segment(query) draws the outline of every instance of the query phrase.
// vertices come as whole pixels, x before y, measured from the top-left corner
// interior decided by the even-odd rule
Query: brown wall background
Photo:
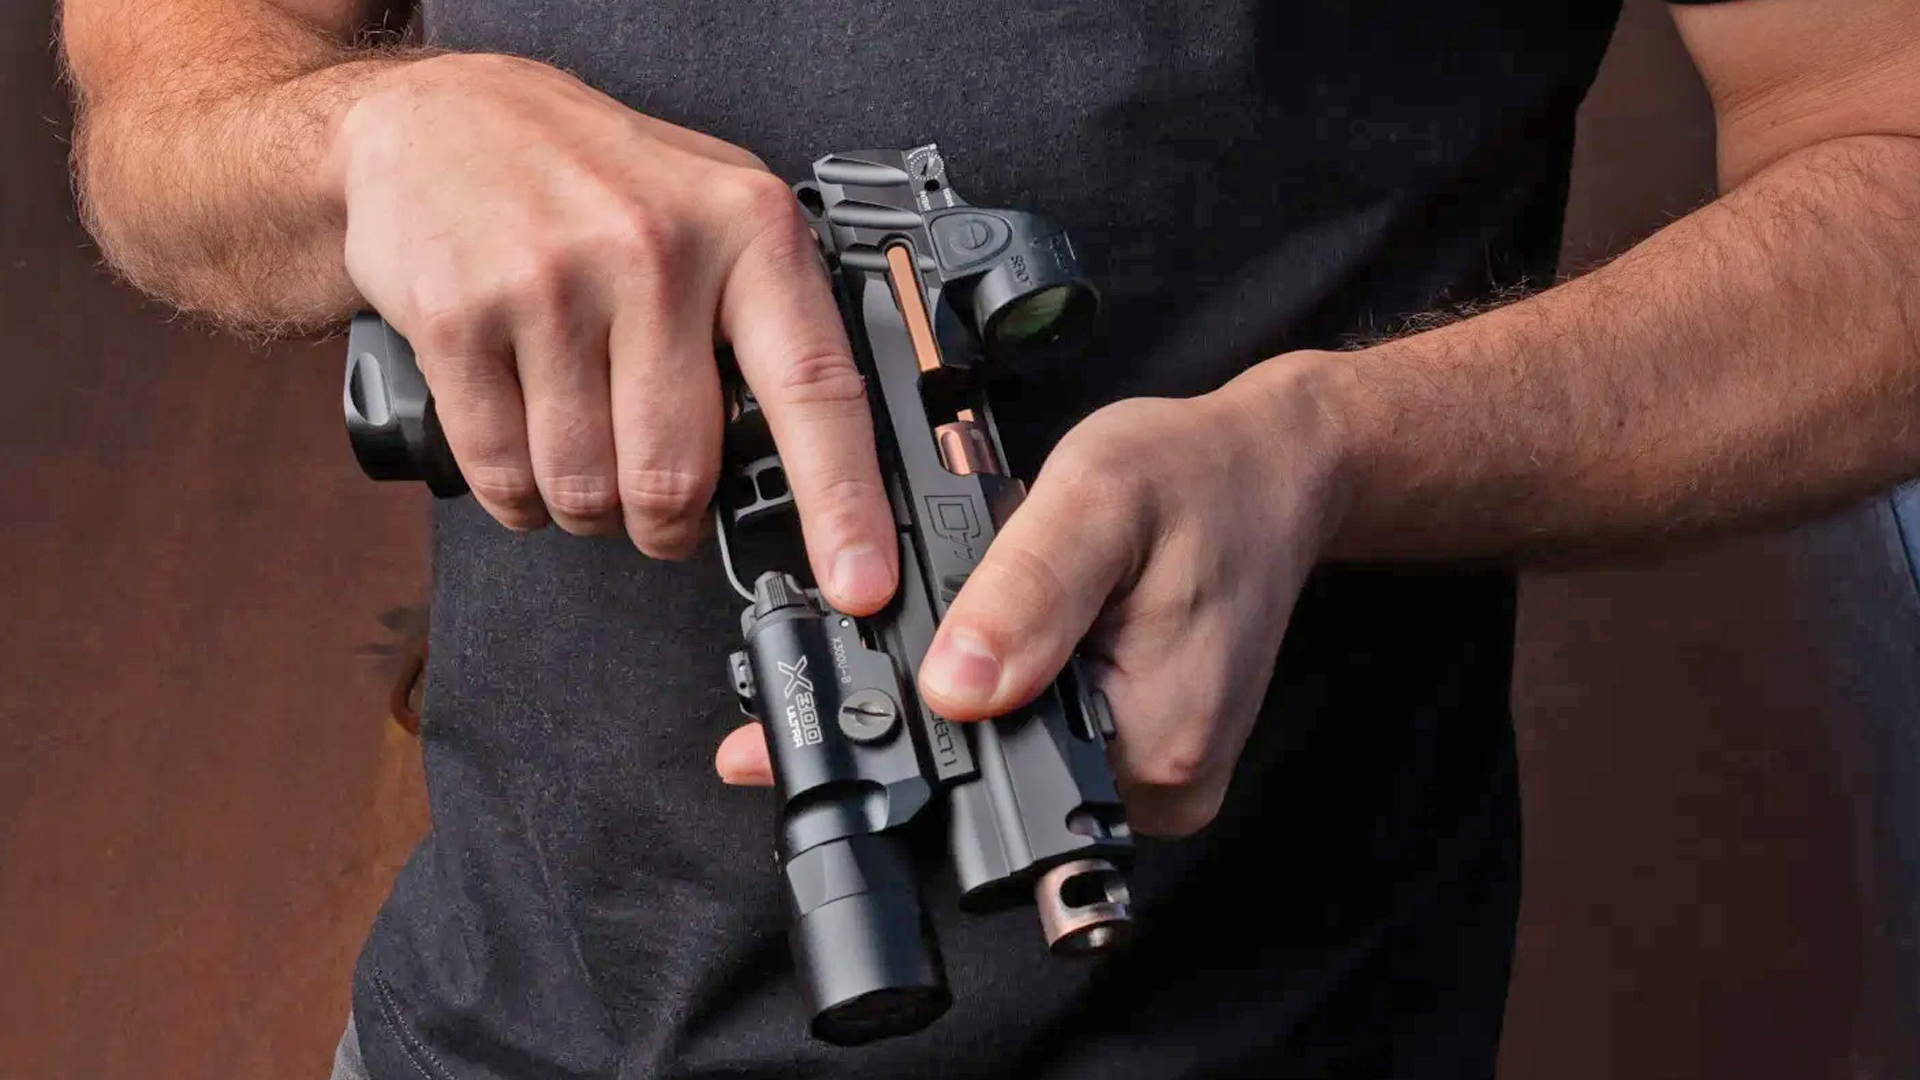
[[[1640,1077],[1920,1077],[1920,1006],[1916,988],[1915,723],[1920,716],[1920,615],[1884,502],[1794,532],[1753,538],[1641,566],[1525,579],[1514,690],[1527,817],[1527,883],[1502,1075],[1563,1080]],[[1712,196],[1712,108],[1659,0],[1627,0],[1610,54],[1582,113],[1563,262],[1571,270],[1613,254]]]
[[[44,6],[0,5],[0,312],[7,386],[0,396],[0,973],[0,1080],[165,1080],[194,1077],[321,1077],[345,1010],[346,977],[361,933],[422,821],[415,750],[381,715],[393,656],[425,581],[423,511],[414,496],[361,481],[338,431],[336,349],[285,345],[261,353],[169,321],[99,274],[72,216],[60,162],[65,108],[53,81]],[[1891,560],[1884,506],[1816,526],[1651,565],[1527,580],[1516,685],[1528,809],[1528,889],[1502,1075],[1512,1078],[1920,1076],[1914,1044],[1914,797],[1915,635],[1920,620]],[[1705,196],[1712,158],[1705,103],[1656,0],[1630,0],[1615,50],[1585,114],[1567,247],[1574,265],[1617,249]]]
[[[262,352],[176,324],[103,276],[73,219],[62,160],[66,121],[49,51],[49,4],[0,3],[0,517],[0,1080],[323,1080],[346,1008],[346,981],[359,940],[423,819],[414,746],[382,717],[386,655],[405,616],[388,614],[423,595],[425,522],[419,499],[358,477],[340,432],[338,349],[289,346]]]

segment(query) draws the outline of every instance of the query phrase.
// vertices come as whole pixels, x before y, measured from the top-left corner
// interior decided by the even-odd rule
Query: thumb
[[[939,715],[952,720],[980,720],[1002,715],[1032,700],[1058,675],[1116,588],[1131,573],[1140,556],[1139,523],[1122,499],[1102,499],[1065,475],[1050,478],[1044,469],[1033,489],[993,541],[944,617],[920,670],[920,693]]]

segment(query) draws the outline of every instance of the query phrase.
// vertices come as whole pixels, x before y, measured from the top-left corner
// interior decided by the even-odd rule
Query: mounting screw
[[[876,689],[863,689],[856,692],[842,703],[838,716],[839,727],[847,737],[859,743],[877,742],[892,734],[899,720],[899,707],[889,696]]]

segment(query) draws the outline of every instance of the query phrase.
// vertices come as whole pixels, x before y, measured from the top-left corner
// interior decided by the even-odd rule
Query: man
[[[1753,0],[1673,9],[1718,105],[1722,196],[1598,271],[1550,290],[1575,109],[1604,50],[1616,3],[1428,2],[925,4],[425,0],[426,51],[354,45],[417,14],[372,0],[66,0],[63,31],[81,116],[75,163],[91,228],[129,280],[185,308],[251,331],[321,328],[370,303],[413,339],[475,499],[436,508],[433,651],[423,730],[434,825],[376,923],[359,965],[341,1074],[452,1080],[569,1076],[1488,1076],[1494,1059],[1517,903],[1517,799],[1507,701],[1515,563],[1774,521],[1832,506],[1919,472],[1920,2]],[[732,702],[721,669],[736,632],[730,594],[699,538],[722,430],[712,347],[729,341],[774,426],[828,598],[858,613],[883,604],[897,575],[858,376],[786,186],[818,153],[934,140],[973,202],[1038,207],[1068,224],[1109,298],[1108,333],[1079,367],[1027,373],[1000,400],[1019,464],[1045,467],[949,616],[927,662],[922,691],[946,716],[977,720],[1021,703],[1087,638],[1121,729],[1112,760],[1143,843],[1133,880],[1142,929],[1130,948],[1091,967],[1046,959],[1027,913],[961,919],[934,893],[957,1005],[924,1034],[847,1052],[809,1042],[785,950],[764,793],[712,784],[706,757]],[[766,782],[765,746],[751,727],[720,743],[717,770],[736,786]],[[1423,311],[1513,295],[1536,294],[1424,332],[1377,339]]]

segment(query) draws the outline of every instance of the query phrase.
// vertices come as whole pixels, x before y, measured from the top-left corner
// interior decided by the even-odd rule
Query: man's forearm
[[[231,326],[253,329],[301,329],[325,324],[348,313],[356,299],[340,259],[345,213],[324,166],[329,130],[379,69],[400,61],[397,57],[348,47],[357,27],[312,22],[265,2],[213,5],[180,0],[67,0],[62,32],[76,97],[75,171],[86,221],[111,265],[144,290]]]
[[[1249,375],[1251,389],[1289,422],[1319,426],[1336,447],[1340,517],[1329,550],[1334,558],[1493,556],[1554,558],[1784,520],[1839,505],[1920,472],[1920,163],[1920,143],[1900,136],[1838,139],[1801,150],[1585,277],[1473,318],[1356,353],[1283,356]]]

